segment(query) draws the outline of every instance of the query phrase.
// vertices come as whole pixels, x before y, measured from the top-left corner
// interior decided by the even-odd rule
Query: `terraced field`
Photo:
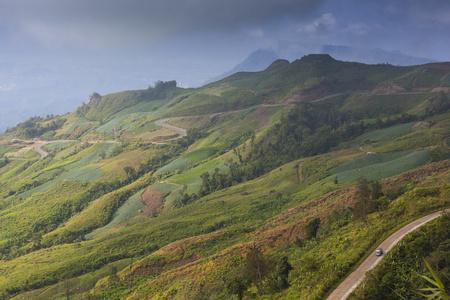
[[[371,155],[366,155],[355,158],[332,169],[329,171],[337,177],[338,181],[353,181],[363,176],[364,176],[369,180],[375,180],[394,176],[426,164],[430,158],[427,150],[420,151],[408,151],[396,153],[386,153]]]
[[[90,239],[94,238],[100,234],[109,230],[120,224],[120,223],[136,216],[140,214],[139,211],[146,209],[146,205],[140,201],[140,197],[144,191],[143,189],[132,196],[117,210],[113,217],[112,221],[105,226],[97,229],[90,233],[85,236],[86,239]]]

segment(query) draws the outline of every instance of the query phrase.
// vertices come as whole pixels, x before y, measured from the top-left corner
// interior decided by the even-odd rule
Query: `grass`
[[[126,148],[119,155],[105,159],[116,144],[74,145],[47,159],[22,162],[14,161],[0,169],[1,182],[0,197],[1,211],[0,246],[8,255],[0,265],[0,299],[8,291],[20,293],[29,287],[50,287],[41,291],[48,299],[60,297],[65,278],[73,278],[73,284],[83,291],[90,289],[97,280],[89,277],[95,269],[105,271],[116,260],[118,268],[126,268],[115,276],[97,283],[95,292],[103,299],[137,297],[193,298],[196,289],[201,287],[204,298],[214,298],[214,290],[222,292],[219,298],[231,298],[223,284],[245,264],[245,252],[252,243],[260,245],[265,253],[278,257],[286,255],[295,268],[291,276],[291,290],[266,298],[287,299],[324,298],[325,293],[349,271],[371,248],[378,239],[397,225],[425,212],[448,205],[448,162],[442,162],[443,169],[421,170],[407,176],[409,192],[391,203],[384,215],[370,214],[368,229],[363,223],[350,220],[330,226],[332,232],[323,231],[316,240],[305,241],[301,247],[295,242],[304,238],[304,227],[313,218],[318,217],[325,226],[328,213],[353,206],[354,183],[341,180],[335,185],[329,170],[337,164],[358,155],[359,149],[349,149],[285,164],[256,179],[235,185],[195,200],[180,208],[166,211],[155,218],[133,218],[140,193],[154,180],[149,173],[130,184],[95,199],[87,199],[79,208],[75,199],[89,187],[103,188],[101,184],[88,184],[103,172],[108,174],[96,180],[124,179],[124,166],[138,167],[140,162],[151,157],[156,152],[136,143],[136,148]],[[374,86],[376,74],[361,78],[361,82],[354,82],[353,70],[365,74],[366,69],[379,68],[385,74],[403,74],[406,69],[389,66],[365,66],[361,64],[351,64],[353,69],[344,72],[339,63],[328,61],[323,68],[316,61],[298,62],[271,70],[276,77],[257,76],[246,82],[243,73],[226,80],[242,80],[242,87],[235,89],[224,82],[210,86],[209,95],[191,89],[185,96],[176,97],[164,108],[164,113],[181,115],[188,112],[204,113],[226,109],[242,109],[244,111],[214,116],[206,129],[210,136],[196,142],[171,168],[175,175],[166,177],[169,182],[187,185],[189,194],[197,191],[201,183],[200,175],[218,168],[225,171],[227,158],[235,158],[231,149],[248,139],[254,131],[261,138],[261,131],[279,118],[283,107],[261,107],[253,110],[252,106],[261,102],[274,103],[305,87],[312,88],[323,81],[333,93],[340,88],[369,89]],[[378,153],[409,149],[409,153],[387,153],[378,160],[364,156],[354,160],[352,165],[340,172],[351,177],[361,169],[378,174],[377,170],[399,172],[400,168],[427,158],[426,148],[442,144],[442,136],[448,136],[448,128],[432,128],[404,135],[394,140],[384,140],[382,132],[374,133],[374,138],[382,140],[368,146]],[[144,105],[145,91],[131,91],[105,97],[90,112],[94,121],[108,122],[114,111],[116,117],[127,116],[118,123],[124,129],[142,130],[134,125],[140,116],[137,105]],[[12,193],[35,180],[49,185],[47,190],[22,199]],[[167,195],[166,206],[175,198],[181,186],[155,182],[150,188]],[[134,263],[133,291],[127,288],[130,257],[143,260]],[[85,234],[107,225],[108,235],[95,234],[95,239],[83,241]],[[439,189],[438,197],[422,197],[420,193],[423,188]],[[140,124],[146,124],[163,112],[159,110],[146,113]],[[329,70],[341,72],[337,78],[323,78]],[[280,85],[285,80],[288,86],[284,90],[266,90]],[[297,169],[298,164],[305,179],[299,183]],[[60,217],[65,212],[69,213],[59,221],[46,222]],[[251,288],[246,296],[251,297],[257,292]],[[219,150],[226,150],[227,154],[216,157]],[[54,288],[56,297],[45,294]],[[398,109],[409,109],[406,101]],[[389,102],[381,97],[377,105]],[[45,249],[39,249],[34,243],[41,243]],[[203,120],[193,121],[188,124],[200,124]],[[59,286],[49,286],[59,281]],[[316,79],[308,79],[312,73]],[[246,89],[252,87],[257,93]]]
[[[179,188],[179,186],[170,184],[162,183],[157,182],[157,183],[152,184],[149,188],[153,190],[156,190],[164,194],[166,194],[174,190]]]
[[[91,123],[91,122],[85,119],[78,117],[71,126],[64,134],[72,134],[76,127],[80,126],[84,126],[92,124]]]
[[[429,156],[428,151],[423,150],[421,151],[409,151],[397,153],[387,153],[372,155],[366,155],[355,158],[341,165],[330,170],[330,172],[336,176],[339,181],[354,181],[364,175],[369,180],[373,180],[391,177],[413,169],[426,164],[429,160]]]
[[[12,152],[17,152],[18,148],[19,147],[11,146],[1,146],[0,149],[0,157],[3,157],[4,155],[4,154]]]
[[[433,128],[429,130],[422,130],[405,135],[393,141],[388,141],[379,143],[379,145],[375,145],[371,146],[375,151],[384,152],[390,152],[410,150],[421,149],[427,148],[431,145],[441,145],[444,138],[450,135],[450,130],[447,128]]]
[[[73,143],[74,142],[53,142],[55,143],[50,143],[43,146],[42,149],[46,151],[47,152],[59,152],[70,147]]]
[[[139,215],[139,210],[145,210],[146,206],[141,200],[140,202],[140,197],[145,189],[142,189],[127,200],[125,202],[116,212],[113,217],[112,221],[105,226],[97,229],[90,233],[85,236],[86,239],[90,239],[94,238],[98,235],[111,229],[118,225],[122,222],[129,219]]]
[[[340,109],[343,111],[352,111],[358,113],[362,116],[369,118],[373,118],[382,113],[386,115],[399,114],[409,112],[435,94],[431,93],[419,93],[417,94],[400,94],[378,95],[362,95],[357,97],[353,97]]]
[[[169,177],[169,181],[182,185],[188,184],[200,177],[200,175],[206,172],[209,172],[217,167],[224,166],[224,162],[229,158],[231,158],[235,156],[233,156],[227,153],[227,154],[212,159],[202,163],[192,168],[184,170],[181,174],[175,174]]]
[[[200,176],[194,177],[196,178],[191,178],[192,174],[196,174],[199,170],[196,170],[187,176],[186,177],[184,173],[180,176],[184,179],[183,181],[187,188],[186,192],[190,195],[198,193],[200,189],[202,184],[202,180]],[[217,166],[217,161],[213,160],[214,164],[208,165],[210,164],[202,164],[202,169],[208,166],[215,166],[201,173],[208,172],[211,176],[215,170],[215,169],[219,169],[219,173],[226,173],[229,169],[228,163],[222,163]],[[182,187],[177,188],[179,189],[172,190],[165,200],[165,206],[171,206],[174,200],[179,199],[181,196],[180,192]],[[174,178],[169,176],[168,181],[174,183],[178,181],[175,174]],[[187,183],[188,178],[192,179]]]
[[[189,152],[186,154],[182,156],[187,159],[193,164],[197,164],[205,160],[215,156],[218,152],[219,150],[216,148],[209,147],[205,147],[200,149]]]
[[[93,164],[101,160],[101,153],[107,155],[118,145],[105,143],[106,144],[97,144],[83,150],[73,157],[79,157],[82,159],[66,164],[54,164],[50,170],[63,167],[67,172],[38,186],[21,193],[17,196],[23,199],[40,192],[45,192],[51,189],[64,180],[76,180],[82,182],[91,182],[96,180],[103,176],[102,170],[98,167],[85,167],[86,165]],[[85,154],[85,157],[79,154]]]
[[[36,187],[19,194],[18,197],[24,199],[29,197],[33,195],[33,194],[45,192],[51,189],[61,182],[67,180],[75,180],[79,182],[92,182],[98,179],[103,176],[103,172],[97,167],[83,167],[85,168],[72,169],[65,173]],[[45,176],[51,176],[50,174]]]
[[[207,147],[189,152],[176,159],[170,163],[162,167],[155,172],[155,175],[161,175],[179,170],[186,169],[190,168],[199,163],[214,156],[219,150],[215,148],[210,147]]]
[[[388,140],[393,140],[400,137],[408,134],[412,132],[411,126],[415,123],[411,122],[412,123],[408,123],[392,126],[391,127],[377,130],[366,133],[360,136],[355,139],[356,142],[361,143],[367,141],[376,142]]]
[[[157,170],[154,174],[157,175],[161,175],[179,170],[186,169],[192,167],[193,165],[190,160],[187,159],[183,157],[181,157],[176,159],[170,163],[164,166]]]
[[[83,157],[77,161],[67,165],[64,167],[68,170],[78,168],[89,164],[93,164],[99,162],[102,158],[103,155],[107,156],[119,145],[112,143],[101,143],[90,146],[93,148],[91,152]]]

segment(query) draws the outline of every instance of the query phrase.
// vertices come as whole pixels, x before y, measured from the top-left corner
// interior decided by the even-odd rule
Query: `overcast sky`
[[[19,52],[25,55],[52,55],[63,51],[78,52],[82,55],[132,51],[168,46],[185,46],[187,50],[200,50],[204,47],[220,53],[220,48],[225,47],[222,51],[241,49],[240,43],[244,49],[274,43],[280,39],[365,47],[378,47],[395,50],[418,56],[449,60],[450,1],[444,0],[321,0],[133,0],[0,0],[0,42],[5,52]]]
[[[90,73],[96,76],[86,87],[89,91],[71,91],[69,85],[65,91],[78,99],[81,92],[85,93],[85,101],[91,92],[112,92],[124,89],[144,88],[153,81],[174,79],[183,84],[193,86],[229,70],[259,48],[277,48],[280,42],[343,45],[364,48],[381,48],[387,50],[398,50],[409,55],[441,61],[450,61],[450,1],[444,0],[221,0],[0,0],[0,92],[19,92],[31,87],[55,86],[55,77],[59,77],[57,82],[74,81],[74,75],[87,78]],[[0,93],[0,102],[10,101],[8,93]],[[37,96],[28,101],[37,101]]]

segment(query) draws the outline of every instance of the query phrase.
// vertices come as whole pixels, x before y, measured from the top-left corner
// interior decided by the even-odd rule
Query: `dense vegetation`
[[[89,102],[63,117],[32,118],[7,131],[0,141],[0,232],[0,298],[65,299],[76,295],[80,299],[229,299],[233,297],[240,299],[324,299],[350,271],[390,233],[417,217],[449,206],[449,98],[445,73],[450,71],[449,64],[401,67],[340,62],[326,55],[310,55],[291,63],[279,59],[261,73],[239,73],[197,89],[179,89],[174,81],[159,81],[144,90],[123,92],[107,95],[92,94]],[[444,217],[399,245],[392,253],[392,259],[370,274],[365,290],[358,290],[355,297],[381,299],[400,297],[419,297],[413,292],[424,284],[416,273],[425,274],[422,256],[447,280],[448,217]],[[34,140],[71,140],[51,143],[43,147],[50,154],[42,160],[33,150],[38,143]],[[187,129],[188,137],[178,138],[178,133],[154,122],[169,117],[165,124]]]
[[[424,261],[427,261],[436,272],[442,281],[445,287],[450,287],[450,259],[449,255],[450,229],[450,215],[447,214],[435,222],[420,229],[410,235],[394,248],[375,271],[371,272],[366,281],[363,288],[358,289],[350,299],[425,299],[420,293],[428,294],[419,290],[427,286],[431,286],[431,284],[421,277],[429,272]]]
[[[58,116],[47,116],[46,118],[38,117],[30,117],[27,121],[20,123],[14,128],[9,128],[5,133],[14,132],[15,137],[22,138],[31,139],[40,136],[44,138],[51,139],[54,135],[56,130],[61,128],[66,121],[66,119]],[[45,125],[42,124],[45,123]]]

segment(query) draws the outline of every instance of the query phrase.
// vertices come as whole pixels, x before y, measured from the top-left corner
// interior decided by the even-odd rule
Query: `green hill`
[[[243,299],[324,299],[380,241],[403,224],[427,213],[449,207],[450,125],[448,76],[450,63],[406,67],[340,62],[327,55],[309,55],[291,63],[280,59],[260,73],[240,72],[197,89],[181,89],[173,81],[159,82],[145,90],[123,92],[107,95],[92,94],[90,101],[69,114],[28,120],[5,132],[0,139],[0,292],[1,299],[64,299],[68,297],[83,299],[229,299],[242,293]],[[449,259],[433,260],[448,277]],[[47,156],[41,159],[34,149],[43,142]],[[265,266],[260,279],[254,276],[258,264]],[[408,285],[405,281],[394,288],[401,295]],[[364,182],[369,195],[363,199],[360,191]],[[181,137],[176,128],[187,130],[187,137]],[[360,210],[362,200],[367,201],[367,210]],[[447,237],[440,235],[443,244]]]

